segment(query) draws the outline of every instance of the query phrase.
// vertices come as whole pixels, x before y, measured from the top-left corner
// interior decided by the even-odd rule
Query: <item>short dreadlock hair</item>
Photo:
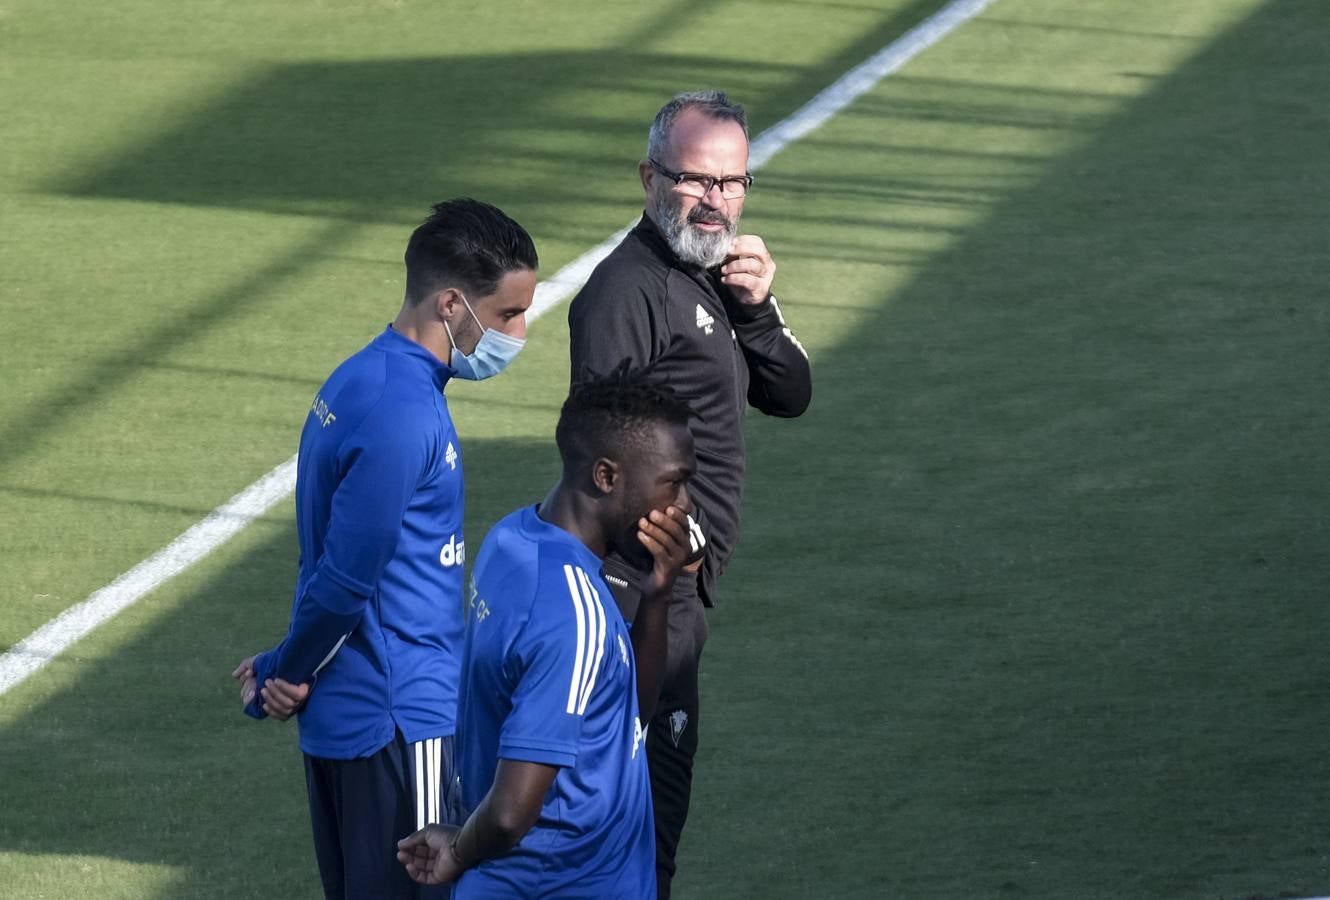
[[[648,381],[642,372],[630,370],[626,361],[611,374],[576,382],[563,405],[556,431],[556,442],[565,468],[600,458],[619,458],[625,450],[643,450],[653,441],[649,426],[659,422],[687,426],[690,418],[689,408],[672,390]]]

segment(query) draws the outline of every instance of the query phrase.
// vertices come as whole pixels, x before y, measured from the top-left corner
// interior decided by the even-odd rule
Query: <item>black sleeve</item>
[[[811,372],[806,351],[786,325],[774,296],[760,305],[727,303],[736,335],[750,372],[750,379],[747,397],[749,404],[768,415],[783,417],[798,417],[808,408],[812,393]]]
[[[573,300],[569,310],[571,379],[575,383],[611,372],[627,359],[633,369],[645,367],[658,358],[668,344],[668,333],[661,319],[660,304],[640,281],[620,276],[616,273],[598,271]]]

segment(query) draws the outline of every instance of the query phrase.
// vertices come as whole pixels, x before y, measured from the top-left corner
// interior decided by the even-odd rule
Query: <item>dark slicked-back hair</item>
[[[659,110],[650,128],[647,151],[648,158],[663,164],[668,161],[670,132],[676,118],[684,110],[695,109],[716,121],[733,121],[741,126],[746,137],[749,136],[745,110],[742,106],[731,101],[722,90],[699,90],[679,94]]]
[[[494,293],[502,277],[511,271],[534,270],[538,267],[538,257],[531,237],[520,225],[494,206],[468,198],[458,198],[435,204],[431,215],[412,233],[405,253],[406,273],[406,295],[412,304],[417,304],[430,295],[448,287],[460,287],[476,295],[471,300]]]
[[[633,452],[645,449],[653,440],[650,426],[657,423],[688,425],[690,412],[686,404],[667,388],[648,382],[641,372],[632,372],[625,361],[611,375],[585,380],[575,384],[563,405],[556,431],[556,443],[566,470],[602,458],[621,459],[625,451]]]

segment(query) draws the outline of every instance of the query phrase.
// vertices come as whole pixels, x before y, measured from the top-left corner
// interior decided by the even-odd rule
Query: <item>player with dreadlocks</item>
[[[564,465],[561,478],[542,503],[513,512],[494,527],[480,550],[470,594],[458,730],[463,802],[472,813],[461,828],[432,825],[401,841],[399,856],[414,879],[427,884],[456,881],[455,897],[656,897],[654,829],[642,723],[650,721],[666,661],[667,616],[674,580],[690,555],[687,484],[696,466],[687,408],[671,393],[621,369],[610,376],[576,385],[563,407],[555,438]],[[602,560],[611,550],[649,570],[633,626],[627,626],[602,575]]]

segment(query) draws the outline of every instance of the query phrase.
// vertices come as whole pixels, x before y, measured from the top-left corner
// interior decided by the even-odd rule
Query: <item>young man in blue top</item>
[[[697,467],[686,407],[668,391],[622,373],[577,386],[564,405],[556,435],[563,466],[562,478],[540,505],[519,510],[498,523],[485,540],[476,563],[469,606],[459,730],[463,801],[471,813],[461,828],[431,825],[402,840],[399,855],[412,877],[424,884],[456,882],[455,898],[654,898],[656,894],[654,833],[643,729],[659,691],[666,658],[667,612],[674,581],[690,553],[687,482]],[[648,569],[638,612],[630,632],[603,577],[602,558],[612,549]]]
[[[449,378],[479,379],[498,373],[521,347],[536,282],[537,256],[529,234],[495,207],[469,199],[436,204],[433,214],[412,234],[405,253],[406,291],[401,311],[384,332],[334,370],[314,398],[300,438],[295,510],[301,555],[289,630],[277,647],[242,661],[236,670],[246,714],[283,720],[297,713],[319,872],[328,898],[424,896],[395,860],[395,844],[404,832],[457,818],[452,748],[463,643],[463,475],[460,445],[443,392]]]

